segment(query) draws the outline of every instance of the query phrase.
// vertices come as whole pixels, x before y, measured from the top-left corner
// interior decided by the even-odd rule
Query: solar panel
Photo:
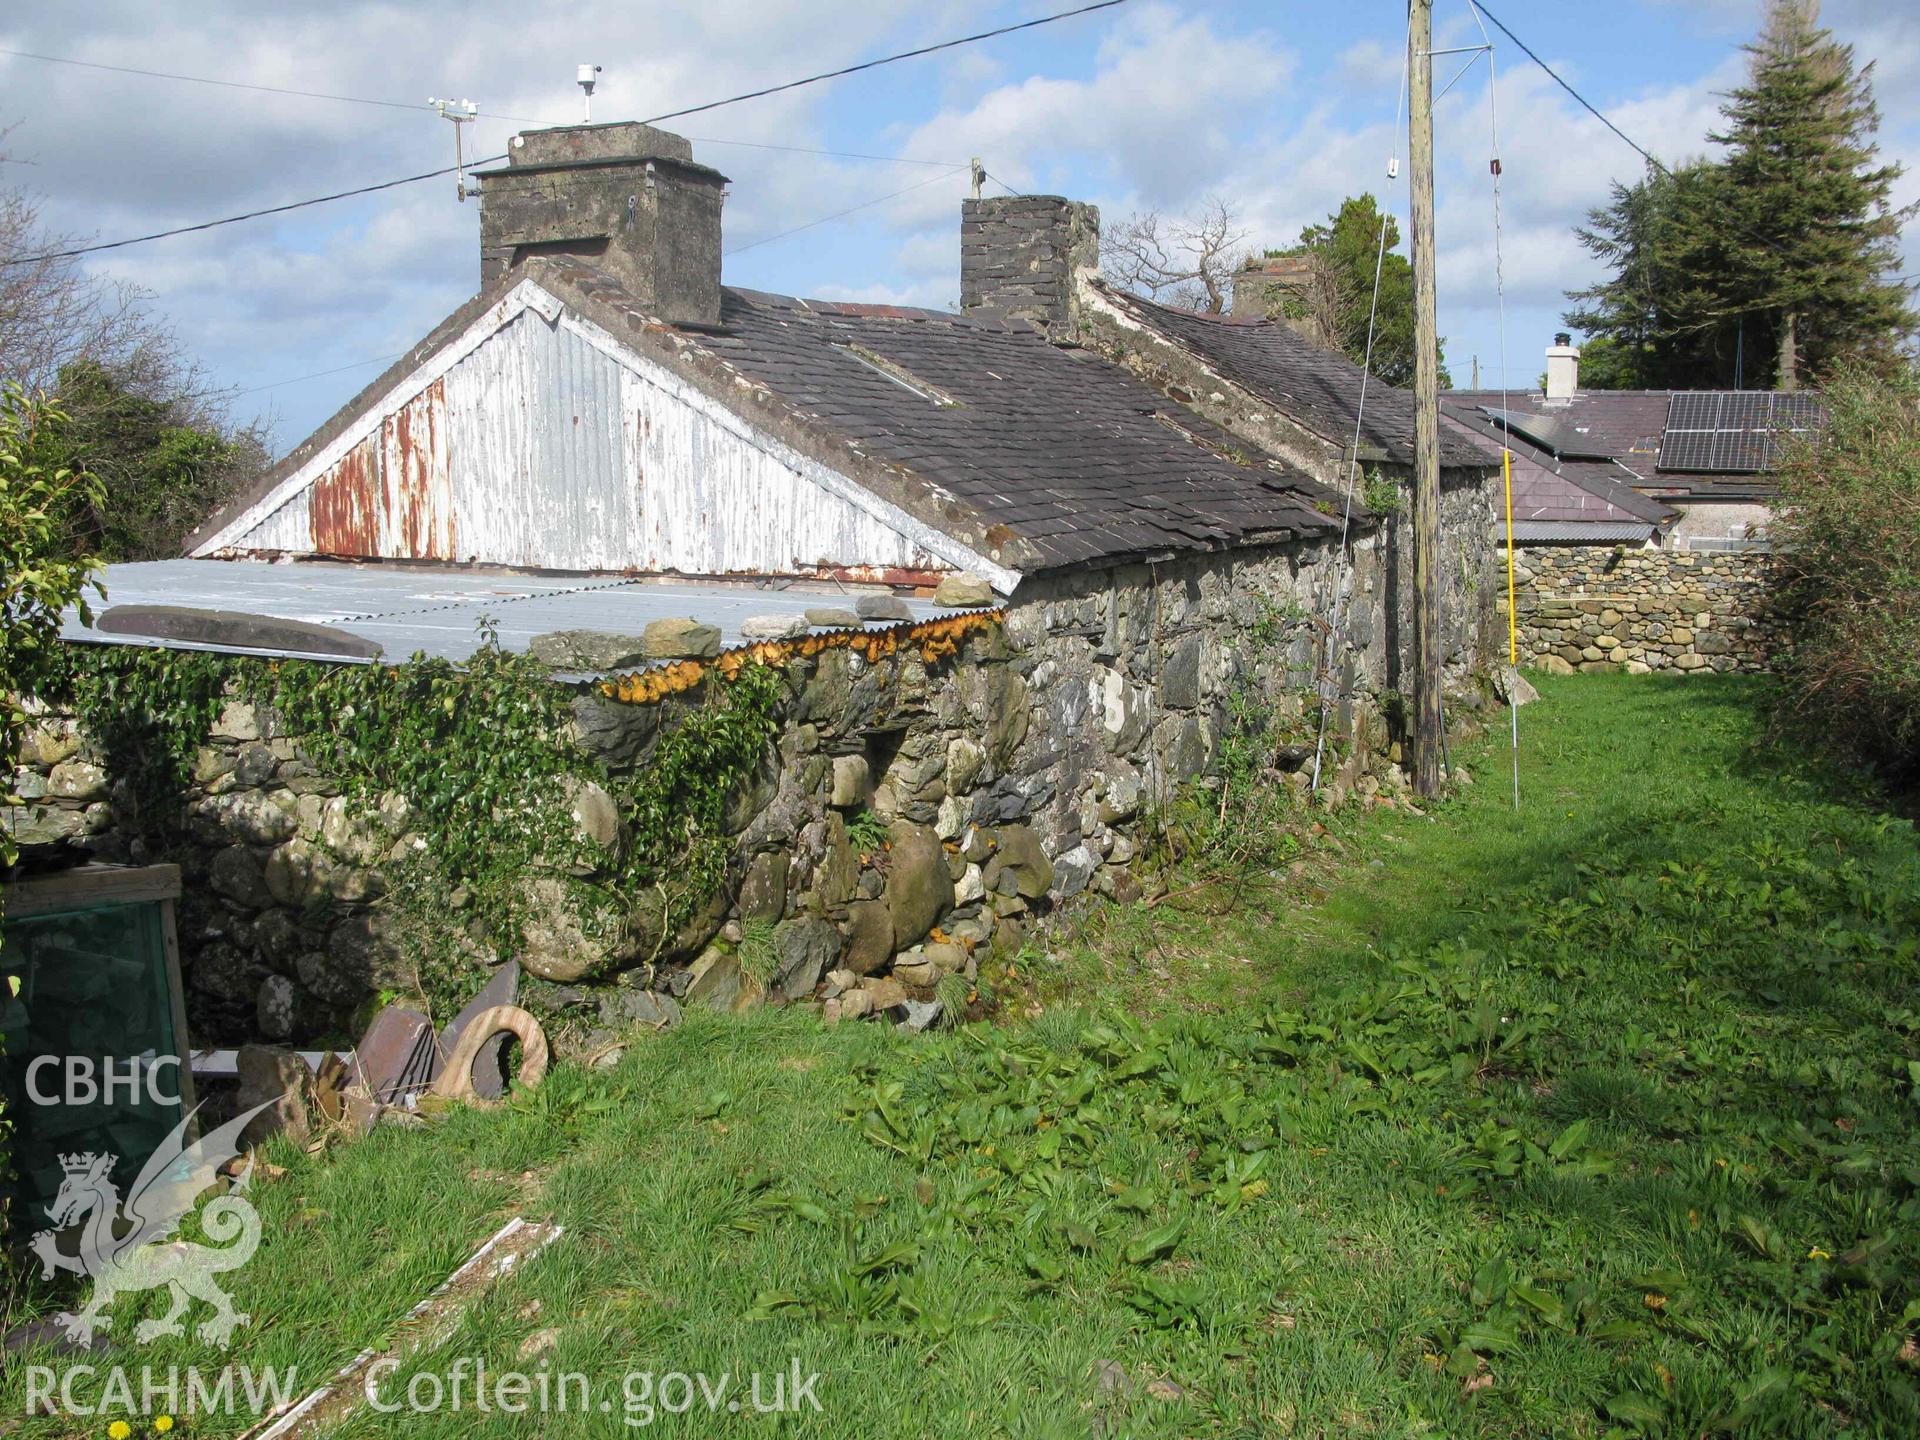
[[[1609,453],[1566,419],[1523,411],[1505,410],[1482,406],[1480,410],[1496,423],[1558,459],[1609,459]]]
[[[1755,473],[1773,468],[1784,436],[1804,434],[1825,424],[1826,413],[1818,396],[1798,393],[1727,391],[1676,392],[1671,398],[1657,463],[1660,470],[1711,473]]]

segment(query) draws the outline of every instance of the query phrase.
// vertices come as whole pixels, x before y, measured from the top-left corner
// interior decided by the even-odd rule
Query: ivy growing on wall
[[[629,848],[620,876],[628,885],[654,883],[664,876],[678,871],[683,898],[669,916],[670,928],[721,884],[730,849],[724,823],[728,800],[761,764],[777,729],[777,705],[784,691],[778,671],[755,663],[739,670],[731,681],[709,675],[707,702],[689,713],[660,742],[622,798]]]
[[[71,705],[84,730],[102,750],[109,773],[124,786],[120,796],[136,829],[163,846],[175,838],[182,815],[182,799],[191,780],[196,753],[227,701],[227,691],[246,663],[215,654],[115,646],[63,647],[49,695]]]
[[[484,624],[481,647],[462,664],[418,656],[400,664],[338,665],[296,660],[268,661],[143,648],[73,647],[62,687],[83,727],[102,745],[115,780],[124,780],[138,829],[164,844],[178,835],[197,753],[226,703],[239,699],[272,715],[277,733],[295,738],[312,767],[336,783],[358,817],[392,847],[381,868],[392,934],[407,952],[423,995],[437,1006],[464,1000],[473,988],[475,962],[519,948],[530,913],[529,874],[550,874],[567,888],[585,933],[603,935],[622,922],[640,892],[666,894],[668,929],[684,921],[722,883],[730,847],[723,827],[729,798],[763,762],[777,725],[781,678],[765,665],[749,664],[729,678],[716,672],[633,774],[616,778],[571,738],[571,689],[554,683],[541,663],[504,649]],[[571,816],[571,794],[582,781],[604,786],[622,814],[625,845],[608,852],[582,833]]]

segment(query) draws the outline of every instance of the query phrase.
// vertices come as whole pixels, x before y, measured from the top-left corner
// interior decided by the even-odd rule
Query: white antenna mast
[[[591,100],[596,84],[597,77],[602,71],[603,67],[597,64],[582,63],[577,66],[576,79],[583,93],[582,124],[591,124]]]
[[[469,100],[454,100],[429,97],[428,102],[442,118],[453,123],[456,140],[456,181],[458,197],[462,203],[472,194],[478,194],[477,190],[470,190],[464,167],[464,126],[474,121],[477,115],[477,104]]]

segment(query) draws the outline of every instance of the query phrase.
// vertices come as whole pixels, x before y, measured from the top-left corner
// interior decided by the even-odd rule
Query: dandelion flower
[[[115,1420],[109,1426],[107,1432],[110,1440],[128,1440],[132,1433],[130,1425],[125,1420]]]
[[[171,1415],[163,1414],[155,1418],[153,1427],[156,1433],[164,1434],[172,1430],[175,1425]]]

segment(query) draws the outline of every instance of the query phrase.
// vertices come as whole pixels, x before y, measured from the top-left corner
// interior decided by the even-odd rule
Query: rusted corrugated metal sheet
[[[629,378],[627,403],[644,422],[633,429],[639,448],[630,472],[647,478],[645,566],[694,574],[810,572],[818,567],[935,568],[939,562],[881,521],[807,480],[747,436],[712,419],[637,373]]]
[[[640,498],[626,471],[621,409],[622,367],[569,331],[527,311],[493,336],[446,377],[449,446],[455,458],[452,480],[464,551],[509,563],[581,570],[637,568]]]
[[[774,443],[686,388],[668,372],[635,356],[612,353],[569,324],[526,309],[381,418],[376,428],[231,548],[237,552],[295,552],[426,560],[458,560],[574,571],[623,570],[693,574],[922,574],[947,568],[921,545],[811,473]]]
[[[380,546],[382,498],[379,471],[381,454],[370,437],[349,451],[333,468],[318,477],[313,486],[310,503],[311,547],[318,554],[351,556],[373,556],[381,554]]]
[[[437,380],[383,421],[382,430],[382,497],[380,554],[397,558],[449,560],[457,558],[454,498],[450,481],[449,427],[446,422],[445,381]]]

